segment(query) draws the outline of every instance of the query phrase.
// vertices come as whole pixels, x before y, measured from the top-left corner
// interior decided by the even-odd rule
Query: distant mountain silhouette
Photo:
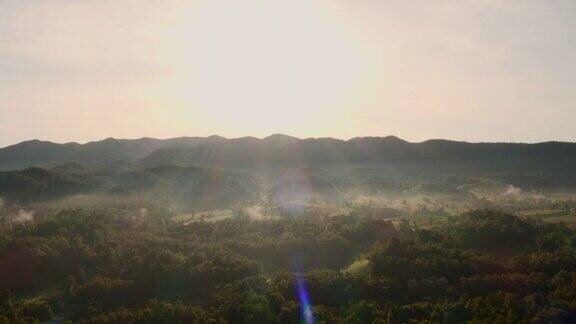
[[[347,195],[376,195],[397,196],[413,194],[465,194],[469,188],[479,188],[488,185],[499,190],[512,186],[528,190],[576,190],[576,144],[556,142],[533,144],[495,143],[473,143],[439,140],[411,143],[393,136],[353,138],[347,141],[330,138],[301,139],[277,134],[261,139],[250,137],[227,139],[219,136],[201,137],[184,137],[164,140],[145,138],[135,140],[107,139],[82,145],[75,143],[59,144],[34,140],[0,149],[0,170],[12,170],[0,172],[0,197],[23,204],[55,199],[86,193],[110,195],[152,195],[156,198],[164,197],[182,208],[205,209],[236,206],[256,201],[268,200],[278,204],[285,202],[321,199],[338,199]]]
[[[109,138],[84,144],[73,143],[59,144],[46,141],[35,140],[27,141],[0,149],[0,170],[18,170],[30,167],[51,167],[68,163],[78,163],[88,166],[102,166],[114,162],[122,162],[127,163],[136,162],[146,156],[159,149],[176,145],[182,145],[193,144],[204,140],[203,138],[184,137],[165,140],[146,138],[131,140]]]
[[[82,144],[73,143],[59,144],[34,140],[0,149],[0,170],[17,170],[29,167],[52,167],[68,163],[76,163],[113,172],[115,165],[125,171],[168,165],[188,167],[197,166],[235,170],[300,170],[309,166],[328,167],[379,167],[395,174],[409,174],[422,175],[443,173],[458,174],[480,174],[488,172],[535,172],[561,174],[576,179],[576,143],[550,142],[535,144],[497,143],[473,143],[442,140],[431,140],[419,143],[410,143],[394,136],[353,138],[347,141],[330,138],[320,138],[300,139],[280,134],[276,134],[262,139],[251,137],[228,139],[219,136],[201,137],[186,137],[162,140],[149,138],[130,140],[108,138],[104,140]]]
[[[17,170],[34,166],[47,166],[51,165],[62,164],[66,162],[71,162],[66,160],[69,155],[78,149],[82,145],[75,143],[59,144],[37,140],[27,141],[0,149],[0,170]]]

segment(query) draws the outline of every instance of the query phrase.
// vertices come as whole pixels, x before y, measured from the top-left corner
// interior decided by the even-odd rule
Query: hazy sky
[[[393,134],[412,141],[437,138],[477,141],[534,141],[557,140],[576,141],[576,0],[241,0],[0,0],[0,146],[34,138],[63,142],[95,140],[111,136],[121,138],[221,135],[229,137],[258,136],[281,133],[304,137],[346,137]]]

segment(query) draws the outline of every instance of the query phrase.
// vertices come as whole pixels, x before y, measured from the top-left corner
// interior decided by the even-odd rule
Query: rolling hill
[[[411,177],[419,180],[440,175],[475,176],[489,176],[521,186],[558,188],[574,186],[576,178],[576,143],[554,142],[531,144],[509,143],[473,143],[442,140],[431,140],[419,143],[412,143],[393,136],[383,137],[362,137],[345,140],[326,138],[300,139],[284,135],[277,134],[262,139],[251,137],[228,139],[219,136],[201,137],[184,137],[164,140],[148,138],[126,140],[109,138],[101,141],[79,144],[75,143],[59,144],[35,140],[25,142],[0,149],[0,170],[19,170],[31,167],[42,167],[47,168],[69,164],[68,169],[75,164],[109,175],[116,174],[130,182],[128,174],[132,173],[153,182],[163,182],[155,180],[156,175],[141,172],[163,166],[202,167],[214,170],[240,171],[262,175],[270,175],[273,184],[283,172],[297,172],[309,167],[316,167],[338,173],[344,178],[354,172],[355,182],[368,181],[374,177],[402,178]],[[372,184],[366,183],[367,190]]]

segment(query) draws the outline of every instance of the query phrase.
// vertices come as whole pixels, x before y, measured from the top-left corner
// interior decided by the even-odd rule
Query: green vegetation
[[[265,139],[186,138],[169,140],[108,140],[81,145],[28,142],[0,150],[0,167],[25,166],[24,170],[0,172],[0,323],[274,323],[310,322],[309,313],[320,323],[576,323],[576,198],[572,192],[576,183],[570,160],[576,161],[573,144],[549,143],[530,145],[508,144],[475,144],[440,141],[409,143],[396,138],[366,138],[341,141],[330,139],[301,140],[278,135]],[[544,152],[563,152],[564,160],[540,155]]]
[[[0,286],[3,290],[0,305],[1,319],[5,322],[25,323],[58,319],[62,321],[100,323],[143,323],[230,322],[239,323],[299,322],[302,315],[300,301],[295,291],[296,273],[303,274],[317,322],[327,323],[418,322],[432,323],[485,322],[572,322],[576,316],[576,232],[561,224],[535,222],[495,210],[475,210],[456,216],[437,215],[438,225],[423,227],[405,217],[396,223],[357,208],[354,215],[316,218],[307,216],[254,220],[241,213],[218,220],[198,220],[184,224],[174,221],[175,215],[167,209],[147,206],[146,212],[127,205],[121,208],[63,210],[34,220],[17,224],[4,222],[0,239]]]

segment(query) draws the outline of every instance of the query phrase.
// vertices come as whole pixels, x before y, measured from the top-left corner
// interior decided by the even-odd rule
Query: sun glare
[[[241,121],[255,126],[270,123],[277,128],[299,122],[304,115],[308,118],[326,118],[326,113],[338,114],[341,109],[348,108],[362,97],[362,88],[372,76],[373,63],[354,31],[347,23],[346,17],[334,2],[297,0],[285,1],[252,0],[239,2],[213,0],[196,2],[181,11],[181,23],[171,31],[173,44],[170,54],[175,83],[170,85],[170,89],[176,89],[172,99],[184,106],[183,113],[188,116],[201,113],[203,118],[221,119],[223,115],[236,122]]]

